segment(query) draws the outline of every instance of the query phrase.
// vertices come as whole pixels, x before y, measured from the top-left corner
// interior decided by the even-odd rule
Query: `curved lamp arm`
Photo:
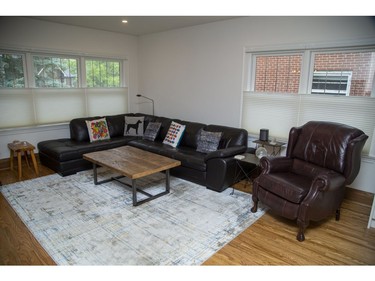
[[[152,115],[154,115],[154,100],[145,96],[144,96],[140,94],[135,95],[138,97],[142,97],[151,101],[152,103]]]

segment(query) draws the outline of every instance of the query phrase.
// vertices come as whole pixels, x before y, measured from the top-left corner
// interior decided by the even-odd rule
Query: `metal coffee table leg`
[[[132,192],[132,196],[133,206],[137,206],[152,200],[169,193],[170,191],[170,173],[169,169],[165,171],[166,179],[166,190],[155,195],[153,195],[141,189],[138,189],[136,185],[136,179],[132,179],[131,181],[131,185],[125,182],[119,180],[119,179],[125,177],[123,176],[113,177],[99,181],[98,180],[97,169],[97,165],[93,163],[93,168],[94,184],[97,185],[112,181],[116,181],[120,183],[126,187],[130,187]],[[137,196],[137,192],[139,192],[147,196],[148,198],[138,201]]]

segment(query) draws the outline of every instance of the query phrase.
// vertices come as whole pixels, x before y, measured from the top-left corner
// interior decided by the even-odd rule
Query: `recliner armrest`
[[[224,149],[220,149],[209,153],[206,155],[204,159],[205,161],[206,162],[211,159],[216,158],[220,158],[233,157],[236,155],[241,154],[246,152],[247,147],[245,146],[232,146],[234,147],[229,147]]]
[[[345,177],[342,175],[338,173],[331,170],[328,171],[323,173],[318,174],[314,179],[312,183],[312,188],[310,189],[315,189],[321,191],[336,190],[334,189],[342,188],[343,185],[344,187],[345,181]]]
[[[262,170],[262,174],[267,174],[273,172],[285,172],[291,170],[293,162],[294,161],[290,158],[283,156],[279,157],[262,157],[260,160],[260,165]]]

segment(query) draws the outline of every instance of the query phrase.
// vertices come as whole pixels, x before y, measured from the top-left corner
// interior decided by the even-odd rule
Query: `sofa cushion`
[[[154,153],[158,154],[174,159],[181,161],[182,166],[188,167],[194,169],[205,172],[206,170],[206,164],[204,158],[205,154],[198,152],[193,148],[186,147],[182,147],[174,148],[169,145],[164,144],[160,142],[154,142],[146,140],[140,139],[129,142],[129,145]]]
[[[98,116],[94,116],[96,117],[78,118],[72,119],[69,126],[70,130],[70,136],[72,140],[77,141],[89,141],[89,135],[86,122],[88,120],[92,120],[102,118]]]
[[[206,125],[201,123],[193,122],[182,121],[178,120],[177,122],[186,126],[180,145],[180,146],[184,146],[189,147],[196,149],[198,144],[198,137],[200,130],[204,128]]]
[[[110,139],[109,129],[108,128],[107,123],[105,118],[99,118],[101,119],[87,120],[86,122],[87,128],[89,135],[90,142],[93,142],[106,140]]]
[[[150,122],[147,127],[144,133],[143,138],[143,139],[151,141],[154,141],[156,138],[159,132],[161,125],[161,123],[155,122]]]
[[[247,146],[248,138],[248,132],[244,129],[231,127],[216,125],[208,125],[205,129],[206,131],[215,132],[223,132],[223,133],[218,149],[223,149],[234,146],[240,146],[242,145]]]
[[[198,145],[196,150],[199,152],[206,153],[212,152],[217,150],[221,137],[223,133],[221,132],[211,132],[201,129],[198,135]]]
[[[127,136],[143,136],[144,130],[144,116],[135,117],[133,116],[125,116],[124,135]]]
[[[67,161],[81,158],[81,155],[78,150],[74,147],[73,148],[74,143],[75,142],[70,139],[58,139],[54,140],[50,140],[44,141],[38,143],[38,150],[40,154],[44,154],[49,156],[50,158],[54,159],[59,162],[63,162]],[[88,144],[90,143],[86,142],[84,143]]]
[[[157,122],[162,124],[161,125],[159,133],[155,141],[160,141],[161,143],[164,139],[167,133],[168,133],[169,127],[172,121],[171,119],[164,117],[156,117],[153,122]]]
[[[179,144],[183,134],[186,127],[186,126],[176,122],[172,121],[170,126],[168,132],[163,141],[163,143],[169,145],[173,147],[177,147]]]
[[[198,152],[193,148],[187,147],[183,147],[181,146],[176,149],[172,154],[173,158],[177,160],[181,161],[182,166],[205,172],[207,168],[204,156],[205,155],[199,152]]]
[[[257,179],[260,186],[268,191],[273,194],[277,194],[281,197],[290,202],[296,203],[300,203],[306,196],[310,189],[311,183],[311,178],[293,173],[289,172],[284,173],[280,173],[268,174],[266,176],[260,175]]]
[[[118,115],[106,116],[107,124],[109,129],[110,135],[111,138],[116,137],[123,136],[124,132],[124,118],[125,114],[120,114]]]

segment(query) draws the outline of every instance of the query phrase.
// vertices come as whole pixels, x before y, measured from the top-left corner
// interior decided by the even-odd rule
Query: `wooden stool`
[[[27,142],[23,141],[24,142],[20,142],[14,143],[16,142],[10,143],[8,145],[9,150],[10,148],[10,170],[13,171],[13,160],[15,153],[17,154],[18,166],[18,177],[20,181],[22,177],[22,166],[21,159],[22,153],[24,154],[28,168],[29,166],[27,155],[29,151],[33,163],[36,174],[37,175],[39,175],[39,172],[34,152],[35,147],[31,144]]]

